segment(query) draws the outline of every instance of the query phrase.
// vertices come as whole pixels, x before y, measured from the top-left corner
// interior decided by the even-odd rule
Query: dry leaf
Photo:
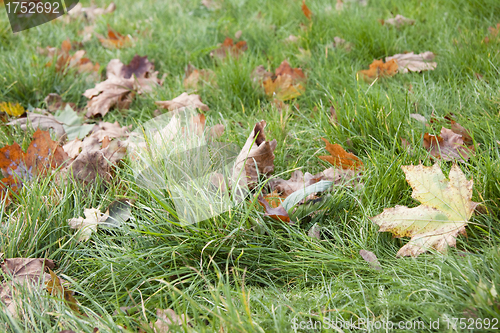
[[[232,176],[232,183],[234,184],[239,177],[245,177],[247,178],[242,178],[238,181],[251,188],[255,187],[259,179],[258,175],[267,176],[274,171],[274,158],[275,160],[274,150],[276,149],[277,143],[276,139],[270,142],[265,139],[264,129],[267,123],[263,120],[256,124],[236,160],[234,166]]]
[[[415,20],[406,18],[403,16],[398,14],[396,17],[384,20],[382,20],[382,24],[395,26],[396,27],[398,28],[405,25],[413,25],[415,22]]]
[[[197,108],[203,111],[207,111],[209,110],[208,106],[202,103],[200,96],[195,94],[190,95],[186,93],[182,93],[181,95],[169,101],[159,101],[155,102],[155,104],[170,111],[177,110],[175,109],[191,108],[195,109]]]
[[[220,59],[225,59],[227,55],[237,58],[240,54],[247,50],[248,47],[246,41],[239,41],[235,45],[232,38],[226,37],[223,43],[215,50],[210,53],[210,57],[216,57]]]
[[[381,271],[382,269],[378,260],[378,259],[374,253],[370,251],[364,250],[363,249],[359,251],[359,253],[363,259],[369,263],[370,263],[370,266],[375,269]]]
[[[116,6],[112,1],[107,8],[98,8],[93,4],[89,7],[83,7],[81,3],[77,3],[73,8],[68,11],[67,15],[61,17],[59,18],[65,20],[68,24],[71,19],[85,18],[87,21],[92,22],[96,20],[96,18],[102,15],[114,12]]]
[[[496,26],[496,28],[494,27],[489,27],[488,30],[490,36],[485,37],[484,40],[485,43],[488,43],[493,40],[498,40],[498,38],[500,35],[500,24],[499,22]]]
[[[366,81],[370,82],[380,77],[392,77],[397,73],[398,69],[398,65],[396,60],[391,60],[385,63],[381,60],[374,60],[370,65],[368,70],[362,70],[357,73]]]
[[[44,101],[47,105],[47,109],[49,112],[53,112],[59,110],[64,110],[67,105],[71,107],[74,111],[76,108],[76,104],[74,103],[67,103],[63,102],[62,97],[55,93],[51,93],[45,97]]]
[[[111,49],[116,48],[122,48],[126,47],[131,46],[133,40],[131,36],[130,35],[124,36],[114,30],[108,25],[108,27],[107,38],[104,37],[98,34],[96,34],[103,47]]]
[[[335,37],[334,38],[333,47],[336,48],[343,48],[348,52],[352,50],[353,44],[349,42],[347,42],[343,39],[337,36]]]
[[[125,126],[121,127],[117,121],[114,123],[104,122],[100,121],[99,124],[95,125],[91,132],[91,137],[97,138],[101,143],[106,136],[108,139],[119,138],[124,138],[128,137],[128,134],[132,126],[133,125]]]
[[[254,80],[257,79],[264,78],[262,84],[266,93],[270,97],[276,98],[279,100],[284,101],[298,97],[305,91],[305,84],[306,78],[301,68],[291,68],[288,62],[285,59],[276,70],[274,75],[271,76],[262,71],[261,66],[255,69],[252,74]]]
[[[93,232],[96,232],[98,224],[104,222],[109,216],[106,214],[101,213],[99,209],[92,208],[90,209],[84,209],[85,218],[81,217],[69,219],[68,222],[70,228],[78,230],[77,239],[79,242],[81,241],[85,242],[89,239]]]
[[[275,208],[271,207],[269,203],[266,201],[262,195],[259,195],[258,200],[261,205],[265,208],[265,216],[267,216],[271,218],[285,222],[291,222],[290,218],[288,214],[281,204],[277,207]]]
[[[46,288],[50,295],[63,299],[68,306],[74,311],[80,314],[78,307],[78,303],[73,296],[73,292],[64,287],[61,282],[61,280],[49,267],[49,271],[51,278],[49,281],[46,281]]]
[[[72,172],[73,176],[78,180],[87,183],[94,182],[98,176],[106,181],[110,181],[112,177],[112,166],[117,163],[126,155],[127,147],[127,143],[117,140],[110,141],[108,145],[103,148],[98,138],[89,136],[85,138],[82,143],[82,151],[72,163],[68,166],[68,170]]]
[[[295,36],[291,34],[291,35],[288,36],[284,41],[288,43],[294,43],[298,42],[298,41],[300,37]]]
[[[4,274],[12,278],[9,280],[5,280],[0,286],[0,299],[6,306],[7,311],[16,318],[18,317],[17,308],[20,304],[16,300],[19,289],[24,288],[29,289],[34,287],[43,288],[44,282],[50,280],[50,275],[46,272],[45,268],[54,268],[55,266],[53,261],[48,259],[32,258],[10,258],[4,260],[0,267]]]
[[[456,161],[464,162],[469,159],[471,155],[474,155],[474,146],[466,147],[461,135],[455,133],[451,130],[442,127],[441,132],[441,136],[437,135],[429,135],[429,133],[425,133],[423,139],[423,147],[429,151],[432,156],[449,161],[458,160]]]
[[[167,310],[160,309],[156,309],[156,314],[158,318],[153,327],[154,333],[167,333],[171,332],[169,327],[176,326],[182,326],[184,322],[188,324],[189,318],[187,315],[182,314],[179,316],[171,309],[165,309]]]
[[[7,192],[6,184],[15,192],[23,186],[23,183],[31,180],[38,176],[42,176],[46,175],[49,169],[64,166],[66,162],[69,158],[62,148],[55,142],[51,140],[50,133],[39,129],[33,134],[33,138],[26,152],[22,151],[20,146],[16,143],[10,146],[6,146],[0,149],[0,167],[4,178],[0,180],[6,185],[0,184],[0,200],[4,200],[4,196],[10,196],[11,192]]]
[[[261,85],[267,78],[272,78],[273,74],[267,71],[263,65],[258,65],[252,72],[250,76],[252,80],[252,82],[257,83]]]
[[[413,190],[412,197],[420,202],[420,206],[412,208],[400,206],[385,209],[380,215],[370,218],[372,222],[380,226],[379,232],[388,231],[393,233],[395,237],[411,237],[410,241],[398,251],[397,256],[416,256],[427,251],[432,248],[442,253],[446,252],[448,246],[455,246],[458,234],[465,234],[465,226],[472,215],[478,203],[471,201],[473,185],[473,180],[468,181],[463,173],[457,165],[453,165],[449,174],[449,180],[446,179],[437,163],[430,168],[422,165],[401,166],[406,175],[407,182],[411,185]]]
[[[80,151],[80,150],[83,146],[83,142],[80,139],[76,138],[75,139],[67,143],[63,146],[63,150],[67,153],[69,157],[73,159],[77,157],[79,155]]]
[[[86,52],[83,50],[78,50],[72,55],[69,54],[72,49],[72,45],[69,39],[63,41],[61,47],[61,51],[56,48],[47,47],[46,49],[39,49],[40,53],[45,54],[52,59],[55,55],[56,58],[55,68],[57,72],[65,73],[67,69],[72,68],[77,69],[78,73],[88,73],[92,74],[94,78],[98,78],[98,72],[101,66],[97,63],[93,64],[88,58],[84,57]],[[46,66],[51,66],[53,61],[50,61]]]
[[[3,102],[1,103],[0,104],[0,112],[3,112],[11,116],[18,117],[24,114],[25,110],[19,103]]]
[[[338,144],[331,144],[327,139],[321,138],[326,144],[325,148],[332,156],[319,156],[320,159],[326,161],[335,166],[340,167],[343,169],[351,169],[355,170],[363,168],[363,164],[360,159],[353,154],[347,152]]]
[[[385,61],[387,63],[394,59],[397,63],[398,67],[398,72],[404,74],[410,72],[419,72],[424,71],[433,70],[437,67],[437,63],[431,61],[436,57],[433,53],[429,51],[419,54],[415,54],[412,52],[404,54],[397,54],[391,57],[386,57]]]
[[[344,4],[342,0],[337,0],[336,5],[336,10],[338,11],[342,11],[344,8]]]
[[[313,15],[309,8],[307,6],[305,2],[305,0],[302,1],[302,6],[301,8],[303,13],[309,21],[310,19],[311,21]]]
[[[201,2],[207,9],[211,9],[215,10],[223,8],[222,7],[222,1],[220,0],[202,0]]]
[[[185,89],[191,89],[198,90],[198,83],[202,86],[206,84],[210,84],[211,85],[216,86],[215,79],[215,73],[211,70],[207,69],[203,69],[199,70],[190,64],[186,66],[185,72],[184,85]]]
[[[53,129],[57,138],[61,138],[65,136],[65,131],[63,125],[63,123],[59,121],[52,115],[43,110],[38,110],[44,113],[43,114],[32,112],[28,112],[26,118],[20,118],[12,121],[6,124],[12,126],[19,125],[22,130],[27,131],[28,127],[33,128],[37,128],[45,130]]]

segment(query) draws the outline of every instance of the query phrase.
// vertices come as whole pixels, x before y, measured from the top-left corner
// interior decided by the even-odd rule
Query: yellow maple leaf
[[[25,109],[18,103],[3,102],[1,103],[0,104],[0,111],[9,114],[7,115],[18,117],[25,113]]]

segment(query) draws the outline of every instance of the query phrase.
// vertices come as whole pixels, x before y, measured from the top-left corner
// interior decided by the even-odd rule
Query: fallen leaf
[[[218,0],[202,0],[201,2],[207,9],[211,9],[215,10],[223,8],[222,7],[222,1]]]
[[[80,150],[83,146],[83,142],[77,138],[75,138],[75,139],[67,143],[63,146],[63,150],[67,153],[69,157],[73,159],[75,158],[79,155],[80,151]]]
[[[67,12],[67,15],[62,16],[61,19],[65,20],[68,24],[71,19],[76,19],[83,18],[88,21],[91,22],[95,21],[99,16],[110,13],[115,12],[116,6],[112,1],[107,8],[99,8],[93,4],[89,7],[83,7],[81,3],[77,3],[74,7]]]
[[[105,214],[109,217],[100,224],[110,227],[119,227],[124,223],[131,218],[132,214],[131,213],[131,207],[129,202],[124,199],[116,200],[111,203],[108,208]]]
[[[10,258],[5,260],[0,266],[3,273],[11,278],[4,281],[0,286],[0,299],[6,306],[7,311],[16,318],[18,318],[17,307],[21,305],[19,301],[16,301],[18,294],[22,289],[39,288],[43,288],[44,282],[50,280],[50,275],[46,272],[45,268],[54,268],[55,266],[53,261],[49,259],[33,258]]]
[[[370,65],[368,70],[362,70],[357,72],[365,81],[370,82],[378,78],[391,77],[397,73],[398,69],[398,65],[396,60],[391,60],[385,63],[381,60],[374,60]]]
[[[299,48],[299,54],[296,55],[297,58],[300,62],[305,63],[309,62],[311,60],[312,54],[310,50],[306,50],[301,48]]]
[[[442,253],[446,252],[448,246],[455,246],[458,234],[465,234],[465,226],[479,203],[471,201],[473,185],[473,180],[468,181],[463,173],[457,165],[453,165],[449,174],[449,180],[446,179],[437,163],[430,167],[420,165],[401,166],[406,175],[406,179],[413,189],[412,197],[420,202],[420,206],[412,208],[397,205],[396,207],[384,209],[382,213],[374,217],[370,218],[372,222],[380,226],[379,232],[388,231],[392,232],[395,237],[411,237],[410,241],[398,251],[397,256],[416,256],[427,251],[432,248]]]
[[[127,151],[127,144],[125,141],[113,140],[108,145],[103,148],[98,138],[90,136],[84,139],[81,146],[82,150],[76,158],[68,167],[68,171],[71,172],[76,179],[84,183],[94,182],[98,176],[106,181],[110,181],[112,177],[112,167],[122,159],[123,159]]]
[[[246,41],[239,41],[235,45],[232,38],[226,37],[223,43],[216,49],[210,53],[210,57],[216,57],[220,59],[225,59],[228,55],[232,57],[236,58],[242,53],[247,50],[248,47]]]
[[[63,110],[59,110],[55,115],[55,119],[61,123],[67,135],[67,140],[73,140],[77,138],[83,139],[92,129],[95,126],[91,124],[84,124],[82,119],[68,104]]]
[[[93,126],[90,136],[97,138],[101,143],[106,136],[108,139],[119,138],[124,138],[128,137],[129,132],[132,126],[133,125],[125,126],[120,126],[118,122],[112,123],[102,121],[95,125],[91,125]]]
[[[51,93],[45,97],[44,101],[47,105],[47,111],[52,112],[65,109],[66,105],[68,105],[74,110],[76,110],[76,104],[74,103],[67,103],[63,102],[62,97],[55,93]]]
[[[305,0],[302,1],[302,6],[301,8],[303,13],[309,21],[310,19],[311,21],[313,15],[309,8],[307,6],[305,2]]]
[[[266,125],[266,121],[262,120],[255,125],[240,153],[236,159],[233,169],[232,176],[232,184],[241,183],[251,188],[256,186],[259,179],[259,175],[267,176],[274,171],[274,158],[275,160],[274,150],[276,149],[277,143],[276,139],[270,142],[266,141],[266,137],[264,133],[264,129]]]
[[[300,37],[295,36],[291,34],[291,35],[288,36],[284,41],[288,43],[294,43],[298,42],[298,41]],[[263,66],[262,67],[263,69]]]
[[[152,325],[155,333],[167,333],[171,332],[169,327],[176,326],[181,326],[184,324],[188,323],[189,319],[187,315],[182,314],[179,316],[171,309],[165,309],[167,310],[160,309],[156,309],[157,321]]]
[[[423,116],[419,114],[410,114],[410,117],[422,123],[423,124],[427,124],[427,119]]]
[[[337,11],[342,11],[344,8],[344,4],[342,0],[337,0],[336,5],[336,7],[335,7]]]
[[[321,233],[320,235],[321,228],[316,222],[310,229],[308,232],[308,236],[312,238],[321,239]]]
[[[38,111],[43,113],[27,112],[27,118],[20,118],[7,123],[7,125],[12,126],[19,125],[21,129],[25,131],[29,128],[38,128],[42,130],[46,130],[53,129],[57,138],[63,138],[66,134],[62,123],[55,118],[55,117],[44,110],[38,109]]]
[[[131,36],[130,35],[124,36],[114,30],[108,25],[108,27],[107,38],[104,37],[98,34],[96,34],[103,47],[111,49],[116,48],[122,48],[126,47],[131,46],[133,40]]]
[[[437,63],[432,61],[436,56],[431,52],[428,51],[420,54],[415,54],[412,52],[404,54],[397,54],[390,57],[386,57],[385,61],[387,63],[394,60],[397,62],[398,68],[398,73],[404,74],[410,72],[419,72],[424,71],[433,70],[437,67]]]
[[[261,205],[265,208],[265,216],[267,216],[273,219],[279,220],[285,222],[291,222],[290,218],[288,214],[281,204],[277,207],[275,208],[271,207],[269,203],[266,201],[262,195],[259,195],[258,200]]]
[[[202,86],[206,84],[210,84],[211,85],[216,86],[215,79],[215,73],[211,70],[207,69],[203,69],[199,70],[190,64],[187,64],[185,71],[185,77],[183,82],[185,89],[192,89],[197,90],[199,84]]]
[[[12,145],[4,147],[0,149],[0,168],[4,177],[1,181],[4,185],[0,184],[0,200],[3,200],[4,196],[12,194],[7,191],[6,184],[15,192],[19,190],[25,182],[31,181],[37,176],[45,176],[49,170],[64,165],[69,158],[62,148],[55,142],[51,140],[50,133],[39,129],[33,134],[33,138],[25,154],[16,142]]]
[[[451,128],[453,132],[462,136],[462,139],[465,145],[469,146],[473,145],[473,140],[469,133],[469,131],[462,126],[457,122],[451,119],[450,118]]]
[[[469,159],[471,155],[474,155],[474,146],[469,147],[465,146],[461,135],[455,133],[451,130],[442,127],[441,132],[441,136],[437,135],[430,135],[429,133],[425,133],[423,137],[423,147],[429,151],[432,156],[448,161],[452,161],[456,160],[462,162],[464,162]]]
[[[382,24],[396,26],[394,27],[398,28],[405,25],[413,25],[415,22],[415,20],[411,19],[409,19],[399,14],[395,16],[397,17],[386,19],[387,20],[382,20]]]
[[[49,271],[51,278],[49,281],[46,281],[46,288],[50,295],[63,299],[68,306],[74,311],[80,314],[76,299],[73,296],[73,292],[68,289],[62,285],[61,280],[49,267]]]
[[[25,110],[19,103],[3,102],[1,103],[0,104],[0,112],[3,112],[11,116],[18,117],[19,117],[25,113]]]
[[[331,156],[319,156],[319,158],[335,166],[340,167],[343,169],[351,169],[355,170],[363,168],[363,164],[360,159],[353,154],[347,152],[338,144],[331,144],[327,139],[321,138],[326,144],[325,149],[329,152]]]
[[[93,232],[96,232],[98,225],[104,222],[109,216],[106,214],[101,213],[99,209],[92,208],[90,209],[84,209],[85,218],[81,217],[69,219],[68,224],[70,228],[78,230],[77,239],[80,243],[81,241],[85,242],[89,239]]]
[[[208,106],[202,103],[200,96],[195,94],[190,95],[186,93],[182,93],[181,95],[169,101],[159,101],[155,102],[155,104],[170,111],[178,109],[188,108],[199,109],[203,111],[207,111],[209,110]]]
[[[83,95],[89,99],[87,106],[87,112],[86,117],[90,117],[100,115],[104,116],[111,108],[116,106],[121,109],[127,109],[136,93],[140,94],[153,91],[153,87],[157,86],[162,82],[157,78],[158,72],[153,72],[154,67],[146,58],[136,55],[129,65],[125,65],[118,59],[113,59],[108,63],[107,70],[107,80],[99,83],[93,88],[87,89]]]
[[[261,69],[255,69],[253,73],[256,77],[263,78],[262,84],[267,95],[282,101],[284,101],[298,97],[305,91],[305,84],[306,78],[301,68],[292,68],[285,59],[276,70],[274,75],[269,75],[265,73],[262,73]]]
[[[488,30],[490,36],[486,36],[484,39],[484,43],[488,43],[493,40],[498,40],[498,38],[500,35],[500,24],[499,22],[496,26],[496,28],[494,27],[489,27]]]
[[[334,38],[333,47],[336,48],[342,48],[346,50],[348,52],[352,50],[353,44],[337,36],[335,37]]]
[[[362,249],[362,250],[359,251],[359,253],[363,259],[369,263],[371,267],[377,270],[381,271],[382,269],[379,262],[377,257],[376,256],[373,252]]]
[[[268,78],[270,78],[274,75],[273,74],[267,71],[263,65],[259,65],[253,70],[250,76],[250,77],[252,80],[252,82],[260,84]]]

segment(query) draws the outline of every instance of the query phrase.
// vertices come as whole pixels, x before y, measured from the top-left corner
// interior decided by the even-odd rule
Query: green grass
[[[171,201],[166,194],[138,188],[129,169],[124,164],[110,185],[99,181],[87,188],[70,183],[63,187],[46,177],[24,187],[13,204],[0,210],[0,252],[5,257],[46,257],[56,261],[56,274],[69,281],[84,317],[79,316],[45,292],[21,293],[24,317],[17,320],[0,309],[0,330],[8,332],[58,332],[66,328],[79,332],[138,332],[146,321],[156,322],[156,308],[171,308],[192,318],[192,327],[175,328],[171,331],[222,332],[291,332],[293,320],[305,320],[423,321],[426,329],[408,329],[417,332],[426,331],[465,332],[471,330],[447,327],[446,318],[500,318],[499,299],[486,298],[479,284],[500,287],[500,43],[483,43],[488,27],[500,22],[500,3],[496,0],[451,0],[417,1],[371,0],[365,8],[353,2],[343,12],[335,12],[335,2],[325,0],[307,1],[314,17],[310,24],[300,10],[300,0],[225,0],[221,9],[209,10],[196,0],[154,2],[121,0],[114,13],[97,19],[95,30],[103,35],[108,24],[121,33],[138,37],[135,46],[118,50],[103,49],[96,37],[84,46],[89,58],[100,63],[104,78],[106,64],[115,57],[127,64],[135,54],[147,55],[161,75],[168,73],[164,85],[149,95],[137,96],[129,110],[112,110],[103,119],[125,125],[142,123],[152,118],[156,100],[170,100],[185,91],[182,83],[186,64],[215,71],[217,86],[205,85],[198,93],[211,110],[206,113],[208,124],[222,123],[227,128],[222,140],[242,146],[256,122],[265,118],[267,139],[277,139],[275,173],[286,179],[292,169],[300,168],[313,174],[329,167],[316,156],[325,154],[322,136],[356,154],[365,164],[362,189],[336,188],[329,208],[314,219],[321,227],[321,241],[307,236],[312,220],[290,226],[265,217],[255,201],[209,220],[184,227],[175,226]],[[429,119],[433,112],[439,123],[432,128],[438,133],[446,115],[453,112],[459,123],[470,131],[478,154],[459,167],[474,184],[473,201],[484,203],[467,225],[467,237],[459,236],[457,245],[445,255],[430,253],[414,258],[395,258],[397,252],[409,239],[393,239],[389,233],[378,233],[378,228],[368,218],[396,205],[417,206],[400,165],[434,163],[420,144],[427,129],[408,115],[417,112]],[[96,84],[73,72],[62,76],[37,51],[37,47],[58,46],[67,38],[78,41],[85,22],[52,22],[12,35],[5,12],[0,14],[0,101],[20,102],[24,107],[44,107],[44,96],[57,92],[66,101],[86,106],[82,93]],[[258,64],[272,71],[285,59],[307,73],[307,89],[283,115],[271,105],[261,90],[254,88],[249,75]],[[369,85],[356,78],[356,73],[377,59],[406,51],[434,51],[438,65],[436,71],[399,75]],[[118,229],[100,229],[87,243],[78,243],[66,220],[83,215],[84,208],[105,208],[118,197],[134,200],[132,219]],[[239,59],[223,62],[210,59],[210,50],[240,29],[249,47]],[[0,147],[17,142],[26,148],[33,134],[0,124]],[[397,29],[381,25],[378,21],[398,14],[417,20],[414,25]],[[384,270],[373,270],[358,254],[362,248],[376,253]],[[329,47],[337,35],[354,44],[351,51]],[[125,306],[137,307],[137,312],[115,315],[115,310]],[[299,47],[310,51],[313,57],[301,63]],[[339,123],[329,122],[330,106],[335,105]],[[400,137],[409,140],[414,148],[411,154],[402,147]],[[282,42],[291,34],[302,37],[296,45]],[[440,329],[429,328],[429,322],[440,319]],[[448,162],[439,162],[446,175],[452,165]],[[318,328],[298,332],[320,332]]]

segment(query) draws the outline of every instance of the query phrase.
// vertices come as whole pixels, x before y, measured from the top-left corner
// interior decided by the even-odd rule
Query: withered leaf
[[[185,69],[185,77],[183,82],[185,89],[192,89],[197,90],[199,85],[202,86],[208,84],[216,86],[215,79],[215,74],[212,70],[208,69],[203,69],[199,70],[190,64],[188,64]]]
[[[312,12],[310,10],[307,6],[305,0],[302,1],[302,6],[301,8],[303,13],[309,21],[310,20],[312,19]]]
[[[74,7],[69,10],[67,14],[59,18],[65,20],[68,24],[71,19],[85,18],[87,21],[92,22],[98,17],[105,14],[112,13],[116,9],[116,5],[112,1],[107,8],[99,8],[93,4],[89,7],[83,7],[81,3],[77,3]]]
[[[208,106],[202,103],[200,96],[195,94],[190,95],[186,93],[182,93],[181,95],[169,101],[159,101],[155,102],[155,104],[170,111],[178,109],[187,108],[199,109],[203,111],[207,111],[209,110]]]
[[[382,24],[390,25],[394,26],[398,28],[405,25],[413,25],[415,22],[415,20],[411,19],[409,19],[399,14],[395,16],[397,17],[386,19],[387,20],[382,20]]]
[[[423,139],[423,147],[428,150],[432,156],[449,161],[457,160],[458,161],[464,162],[470,158],[470,156],[474,154],[474,146],[469,147],[465,146],[461,135],[453,132],[454,131],[442,127],[441,131],[441,135],[430,135],[429,133],[425,133]]]
[[[355,170],[363,168],[363,164],[360,159],[353,154],[347,152],[338,144],[331,144],[327,139],[321,138],[326,144],[325,149],[329,152],[331,156],[319,156],[319,158],[323,160],[328,162],[333,165],[339,167],[343,169],[351,169]]]
[[[184,324],[188,323],[190,319],[187,315],[181,314],[180,316],[176,314],[174,310],[170,309],[162,310],[164,309],[156,309],[157,321],[152,326],[155,333],[167,333],[171,332],[170,327],[175,326],[182,326],[184,322]]]
[[[262,84],[267,95],[282,101],[284,101],[298,97],[305,91],[305,86],[306,78],[301,68],[292,68],[285,59],[277,69],[276,68],[275,74],[270,76],[264,73],[259,70],[253,73],[254,74],[264,78]]]
[[[232,57],[236,58],[242,53],[247,50],[248,47],[246,41],[239,41],[235,45],[232,38],[226,37],[223,43],[215,50],[210,53],[210,56],[214,57],[214,56],[220,59],[225,59],[228,55]]]
[[[49,267],[49,271],[51,279],[48,281],[46,281],[46,288],[50,295],[63,299],[68,306],[75,312],[80,313],[78,307],[78,303],[73,296],[73,292],[68,289],[62,285],[61,280]]]
[[[396,74],[398,70],[398,66],[397,61],[393,59],[385,63],[381,60],[374,60],[370,65],[368,70],[362,70],[357,73],[366,81],[370,82],[378,78],[388,77],[392,77]]]
[[[376,256],[373,252],[362,249],[362,250],[359,251],[359,253],[363,259],[369,263],[370,263],[370,266],[375,269],[381,271],[382,269],[379,262],[377,257]]]
[[[266,201],[262,195],[259,195],[258,200],[261,205],[265,208],[265,216],[267,216],[271,218],[285,222],[291,222],[290,218],[288,214],[281,204],[277,207],[275,208],[271,207],[269,203]]]
[[[386,57],[385,61],[387,63],[393,60],[397,61],[398,69],[398,73],[404,74],[410,72],[419,72],[424,71],[433,70],[437,67],[437,63],[431,61],[436,57],[433,53],[429,51],[422,53],[418,54],[414,54],[413,52],[402,54],[397,54],[390,57]]]
[[[57,138],[62,138],[65,134],[65,130],[62,122],[58,121],[54,116],[43,110],[36,110],[43,113],[27,112],[27,118],[20,118],[12,121],[6,124],[12,126],[19,125],[21,129],[26,131],[29,127],[33,128],[37,128],[45,130],[53,129]]]
[[[101,213],[99,209],[92,208],[90,209],[85,209],[84,212],[85,218],[81,217],[69,219],[68,224],[70,228],[78,230],[77,239],[79,242],[81,241],[85,242],[89,239],[93,232],[96,232],[98,225],[103,223],[110,217],[106,214]]]
[[[107,38],[104,37],[98,34],[96,34],[103,47],[111,49],[116,48],[122,48],[127,47],[131,45],[133,41],[132,37],[130,35],[124,36],[114,30],[108,25],[108,27]]]

